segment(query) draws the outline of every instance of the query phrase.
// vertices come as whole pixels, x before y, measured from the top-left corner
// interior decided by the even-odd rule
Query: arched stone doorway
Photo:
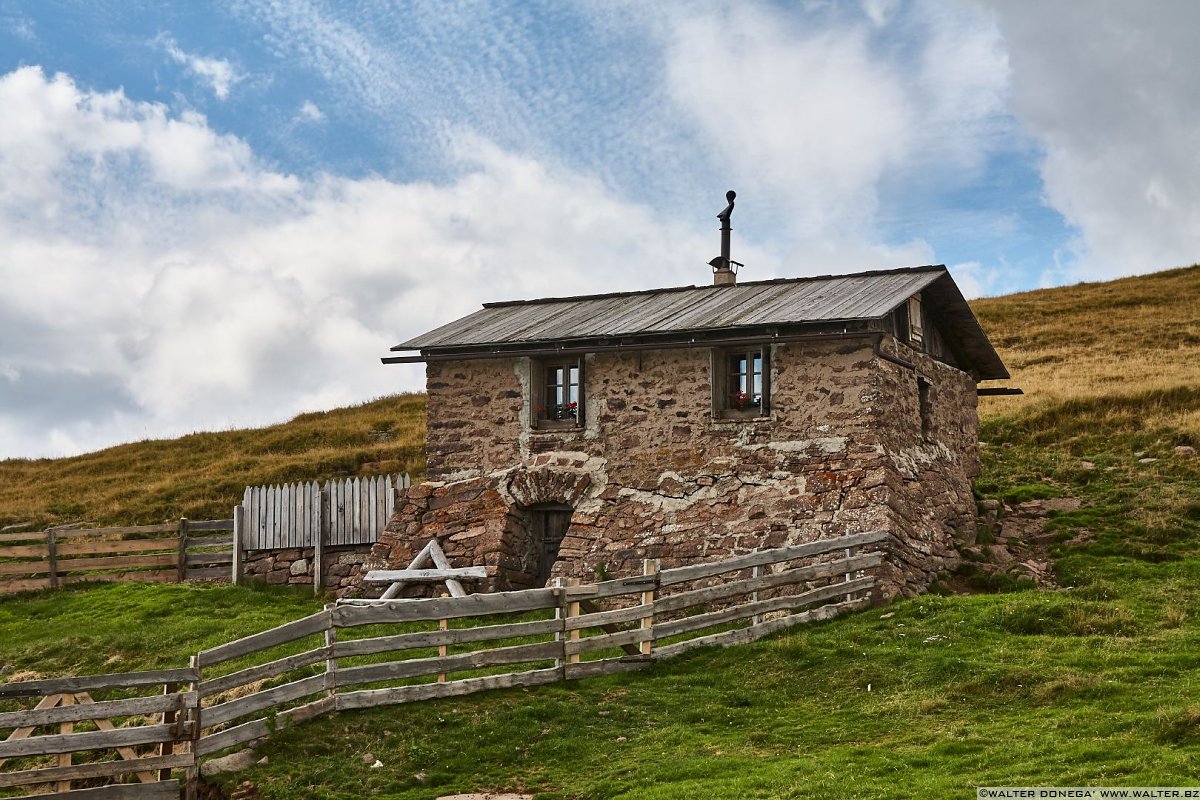
[[[506,493],[511,501],[502,549],[507,551],[517,563],[517,569],[509,577],[510,588],[543,587],[552,576],[554,565],[559,561],[561,544],[569,534],[572,514],[591,485],[591,476],[582,470],[546,467],[515,470],[506,483]]]

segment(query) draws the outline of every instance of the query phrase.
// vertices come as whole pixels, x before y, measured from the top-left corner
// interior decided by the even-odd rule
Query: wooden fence
[[[57,587],[83,581],[181,582],[187,580],[221,578],[228,579],[233,558],[233,519],[197,521],[182,519],[175,523],[90,529],[52,530],[0,534],[0,593]]]
[[[643,575],[587,584],[561,579],[551,588],[428,599],[383,601],[341,601],[305,618],[198,653],[187,670],[151,675],[195,687],[180,714],[190,723],[189,784],[193,791],[199,759],[266,736],[276,729],[331,712],[468,694],[489,689],[536,685],[638,669],[699,646],[743,644],[798,624],[825,619],[870,605],[875,578],[865,573],[883,563],[880,552],[859,552],[886,540],[886,533],[871,532],[748,554],[706,564],[659,570],[656,562],[645,561]],[[4,785],[62,779],[51,767],[8,780]],[[32,720],[19,714],[0,715],[0,727],[28,726]],[[68,739],[39,752],[70,752]],[[85,689],[96,678],[80,678]]]
[[[410,476],[403,474],[331,480],[322,485],[315,482],[267,486],[247,487],[236,515],[240,515],[240,542],[244,550],[300,548],[374,543],[392,515],[396,499],[396,490],[411,486]]]
[[[35,709],[0,712],[0,729],[14,729],[5,741],[0,741],[0,765],[15,761],[16,770],[0,771],[0,793],[4,788],[46,784],[59,793],[37,797],[104,798],[179,798],[178,783],[170,778],[172,769],[191,769],[196,762],[192,747],[195,738],[194,715],[199,702],[193,687],[197,676],[188,668],[0,684],[0,701],[8,705],[16,698],[36,700]],[[121,778],[135,775],[138,785],[71,792],[73,782]],[[77,754],[84,757],[82,764],[76,761]],[[102,692],[116,695],[106,699]]]

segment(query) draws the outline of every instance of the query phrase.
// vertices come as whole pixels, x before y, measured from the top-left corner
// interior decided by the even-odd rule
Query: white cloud
[[[202,57],[182,50],[169,34],[161,34],[154,40],[176,63],[182,65],[193,75],[208,86],[219,100],[227,100],[231,87],[243,77],[228,60]]]
[[[264,422],[423,385],[420,368],[385,367],[377,361],[390,345],[475,309],[481,301],[705,281],[716,234],[683,229],[647,208],[620,201],[593,178],[512,154],[468,133],[453,134],[450,155],[461,177],[441,185],[319,176],[309,181],[277,173],[260,163],[242,140],[215,134],[200,114],[171,115],[161,106],[81,89],[65,76],[48,77],[34,67],[0,77],[0,202],[0,360],[8,387],[0,404],[0,456],[73,452],[129,439]],[[770,257],[747,246],[744,251],[767,265]],[[43,398],[56,398],[51,415]]]
[[[778,209],[777,229],[791,231],[793,252],[783,263],[793,272],[920,262],[933,256],[932,248],[921,240],[885,246],[880,235],[881,188],[890,183],[929,193],[963,185],[982,170],[1012,128],[1006,113],[1008,70],[1002,43],[991,18],[970,8],[948,8],[941,4],[916,4],[899,19],[895,3],[865,2],[861,16],[839,14],[830,19],[797,17],[764,5],[744,3],[696,13],[696,8],[673,9],[660,29],[664,40],[668,93],[680,111],[697,125],[710,149],[710,160],[725,167],[729,182],[770,194],[761,205]],[[881,46],[881,27],[905,25],[907,48]]]
[[[1200,49],[1195,47],[1194,32],[1200,25],[1200,5],[1188,0],[1136,3],[1105,0],[1089,3],[1085,13],[1071,3],[991,2],[1010,53],[1013,75],[1012,111],[1044,148],[1043,173],[1045,200],[1079,229],[1075,254],[1064,254],[1065,263],[1046,276],[1050,282],[1102,278],[1192,263],[1200,259],[1200,89]]]
[[[300,109],[298,114],[298,118],[305,121],[314,122],[320,122],[325,120],[325,114],[317,105],[310,100],[305,100]]]

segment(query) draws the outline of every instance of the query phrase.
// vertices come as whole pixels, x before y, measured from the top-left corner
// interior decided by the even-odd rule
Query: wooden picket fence
[[[0,593],[52,588],[84,581],[174,582],[215,578],[228,579],[233,558],[233,519],[199,521],[182,519],[177,522],[163,524],[85,529],[58,529],[0,534]]]
[[[656,562],[646,561],[642,575],[587,584],[561,579],[551,588],[428,599],[377,601],[341,601],[302,619],[198,653],[188,669],[147,674],[161,684],[187,685],[148,710],[178,715],[123,735],[135,743],[163,742],[171,766],[186,768],[189,797],[195,795],[200,759],[267,736],[277,729],[332,712],[461,695],[497,688],[530,686],[638,669],[696,647],[745,643],[799,624],[825,619],[870,605],[875,578],[867,573],[882,564],[882,553],[861,551],[884,543],[888,534],[875,531],[747,554],[712,563],[660,570]],[[0,755],[49,756],[117,744],[96,734],[60,733],[29,737],[34,725],[50,725],[66,718],[47,709],[0,714],[0,726],[26,733],[0,745]],[[119,675],[0,685],[0,698],[116,685]],[[0,787],[63,781],[80,774],[60,764],[0,774]],[[135,712],[132,705],[106,707],[113,715]],[[131,770],[124,760],[97,769]],[[134,768],[156,768],[149,762],[136,762]],[[169,748],[190,735],[189,744]]]
[[[246,487],[240,507],[240,540],[244,550],[258,550],[368,544],[375,543],[394,511],[397,491],[411,487],[411,478],[406,474],[327,480],[323,485],[315,482]]]

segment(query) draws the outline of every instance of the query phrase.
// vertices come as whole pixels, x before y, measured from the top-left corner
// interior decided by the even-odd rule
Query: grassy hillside
[[[0,527],[12,523],[56,524],[74,521],[116,524],[154,523],[185,517],[194,519],[227,518],[247,485],[399,472],[420,473],[424,468],[424,395],[399,395],[333,411],[303,414],[286,423],[263,428],[192,434],[178,439],[135,442],[71,458],[0,460]]]
[[[1200,445],[1199,268],[979,301],[976,309],[1028,397],[988,400],[983,409],[984,472],[978,487],[983,497],[1077,496],[1084,505],[1050,522],[1061,591],[917,598],[730,650],[699,651],[632,675],[337,715],[282,732],[260,749],[269,761],[227,781],[254,780],[264,798],[388,796],[415,800],[473,790],[534,790],[544,798],[963,798],[978,785],[1190,785],[1200,773],[1200,459],[1175,454],[1176,445]],[[93,671],[112,658],[124,668],[180,665],[198,647],[299,613],[312,600],[244,588],[130,585],[0,601],[0,665],[47,674]],[[74,626],[76,618],[111,622]],[[384,765],[372,770],[367,753]]]

